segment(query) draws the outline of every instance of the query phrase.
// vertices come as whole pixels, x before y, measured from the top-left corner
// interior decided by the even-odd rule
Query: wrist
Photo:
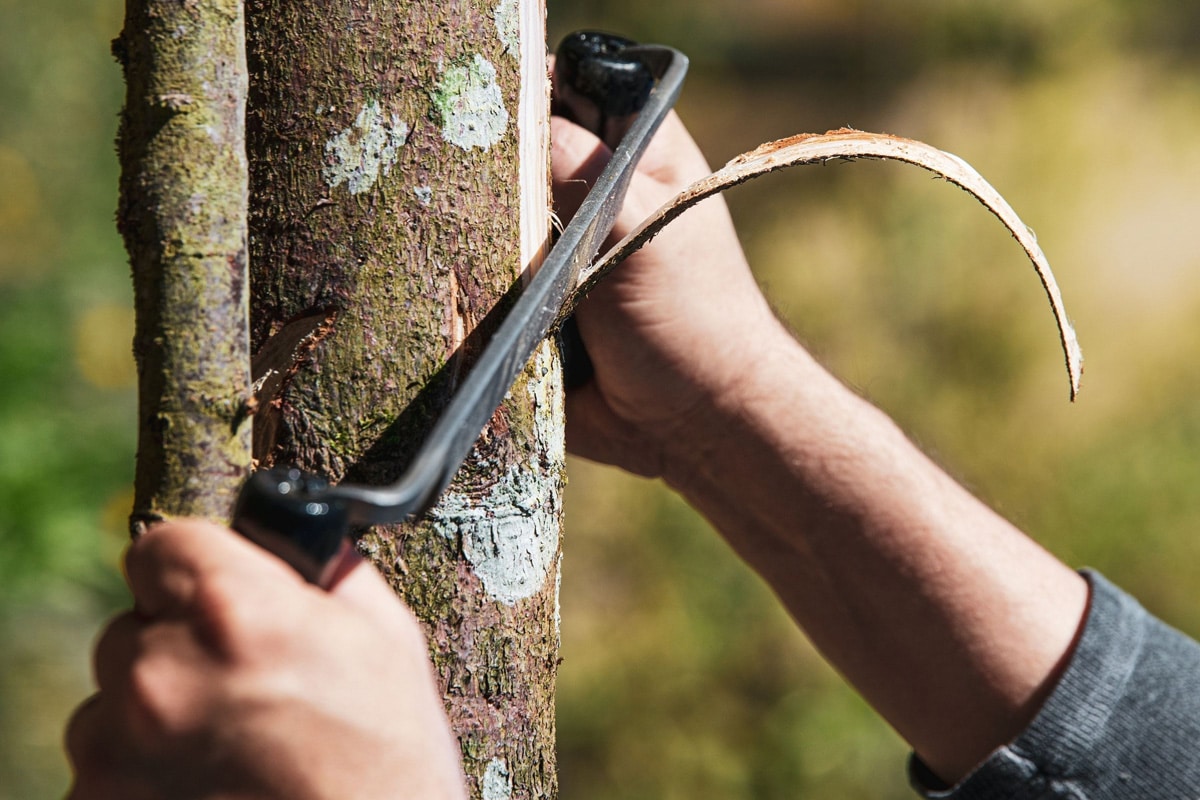
[[[686,416],[681,418],[663,443],[663,480],[690,500],[712,495],[714,486],[725,483],[731,471],[736,473],[752,451],[765,455],[772,451],[762,450],[763,440],[772,436],[770,421],[780,418],[778,406],[785,406],[794,412],[825,381],[835,382],[768,310],[752,324],[742,326],[740,336],[723,336],[696,379],[697,402]]]

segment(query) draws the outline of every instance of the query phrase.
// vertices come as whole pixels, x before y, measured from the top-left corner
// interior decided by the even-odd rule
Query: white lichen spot
[[[487,766],[481,784],[482,800],[510,800],[512,796],[512,778],[505,762],[499,759],[492,759]]]
[[[323,172],[324,181],[332,189],[346,183],[350,194],[359,194],[372,188],[381,175],[386,176],[398,158],[400,149],[406,143],[410,128],[395,113],[385,117],[376,100],[370,100],[364,105],[352,126],[344,130],[326,143],[325,149],[327,162]]]
[[[432,188],[428,186],[421,186],[414,188],[413,192],[418,201],[424,206],[428,206],[432,203],[433,192]]]
[[[546,585],[551,568],[559,565],[559,525],[562,477],[565,460],[561,375],[554,347],[548,343],[540,347],[533,362],[534,376],[526,382],[527,399],[533,406],[535,439],[540,445],[525,463],[512,463],[492,486],[482,493],[447,492],[428,515],[435,530],[449,540],[457,542],[490,598],[511,606],[540,592]],[[559,577],[556,569],[555,581],[556,603]]]
[[[545,342],[535,354],[534,361],[535,379],[528,382],[529,397],[534,407],[535,439],[547,449],[540,456],[552,473],[560,474],[566,460],[564,391],[562,385],[562,372],[556,350]]]
[[[492,13],[497,31],[498,38],[503,45],[506,53],[515,58],[519,58],[520,48],[520,21],[518,0],[501,0]]]
[[[493,63],[476,54],[468,64],[450,67],[443,72],[439,85],[433,95],[433,105],[441,117],[443,139],[465,150],[477,147],[486,150],[500,141],[507,129],[509,117],[500,88],[496,81],[497,73]]]
[[[557,487],[548,485],[543,474],[513,464],[483,496],[448,492],[429,514],[435,529],[447,538],[459,541],[464,556],[472,566],[490,598],[510,606],[539,592],[544,586],[558,550]]]

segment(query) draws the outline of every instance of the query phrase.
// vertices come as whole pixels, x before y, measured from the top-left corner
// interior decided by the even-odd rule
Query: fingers
[[[191,608],[199,576],[210,557],[200,543],[199,538],[209,533],[210,526],[200,523],[184,521],[159,524],[152,528],[132,543],[126,552],[125,565],[126,578],[134,598],[135,612],[147,618],[157,618],[181,615]]]
[[[199,582],[214,575],[233,570],[255,572],[255,580],[246,582],[256,585],[276,579],[298,584],[302,580],[278,558],[225,527],[199,520],[186,520],[160,524],[144,534],[130,546],[126,554],[126,577],[135,600],[135,612],[150,618],[176,617],[190,613],[195,605]]]
[[[693,182],[706,176],[711,170],[702,153],[677,113],[672,111],[663,120],[638,165],[637,172],[662,185],[663,191],[672,194],[679,192]],[[611,156],[611,150],[591,132],[571,121],[556,116],[551,118],[552,168],[555,181],[577,179],[590,183],[595,181]]]
[[[151,789],[146,781],[147,773],[145,765],[129,761],[129,752],[122,752],[125,747],[119,731],[114,727],[111,704],[105,695],[97,693],[80,705],[76,710],[67,726],[64,737],[64,748],[71,766],[73,780],[65,800],[156,800],[164,795]]]
[[[315,591],[281,560],[225,527],[199,521],[178,521],[157,526],[137,540],[126,553],[126,573],[135,601],[135,611],[127,618],[118,618],[98,646],[104,649],[96,655],[97,681],[101,680],[100,670],[111,661],[113,673],[120,674],[119,658],[109,658],[108,653],[137,650],[137,619],[186,619],[205,635],[205,640],[223,651],[237,652],[238,634],[259,629],[254,620],[285,613],[298,602],[308,602],[293,593]],[[336,558],[329,594],[394,633],[411,637],[418,626],[381,576],[347,544]]]
[[[386,581],[349,546],[339,555],[329,593],[308,585],[285,563],[228,529],[202,522],[178,521],[153,528],[127,552],[127,577],[138,607],[114,618],[96,643],[93,669],[100,691],[76,710],[64,739],[75,777],[69,800],[136,800],[169,797],[260,796],[262,786],[293,786],[292,768],[323,759],[327,770],[339,769],[328,757],[328,746],[357,754],[381,745],[382,762],[394,761],[396,743],[424,745],[431,719],[444,721],[421,627],[391,591]],[[361,688],[391,668],[403,679],[365,693]],[[205,781],[214,783],[258,788],[217,793]],[[388,725],[408,726],[417,733],[403,737],[388,733]],[[421,711],[416,722],[390,711],[397,708]],[[455,750],[447,730],[445,753]],[[321,747],[305,749],[315,736]],[[281,751],[277,759],[260,756]]]
[[[151,796],[140,779],[139,770],[134,768],[122,757],[119,737],[113,729],[110,705],[104,695],[96,693],[78,707],[69,722],[64,735],[64,747],[74,778],[65,800],[143,800]]]
[[[142,631],[147,624],[146,619],[130,610],[114,618],[104,630],[94,649],[92,663],[94,681],[101,692],[114,691],[121,685],[140,649],[139,640]]]
[[[706,159],[676,112],[672,111],[666,116],[647,149],[639,165],[638,172],[660,183],[672,196],[681,191],[693,182],[708,175],[711,171]]]
[[[579,125],[558,117],[552,117],[552,187],[555,213],[565,222],[574,216],[611,158],[612,152],[601,140]],[[614,226],[612,241],[617,241],[673,193],[641,172],[641,166],[632,176],[629,189]]]
[[[75,711],[67,726],[64,737],[64,748],[74,771],[78,774],[86,771],[91,772],[105,759],[104,753],[98,746],[106,740],[103,734],[105,727],[102,723],[102,696],[97,692],[83,702]]]
[[[556,213],[565,221],[574,216],[586,195],[601,173],[611,157],[611,150],[597,137],[579,125],[560,117],[551,117],[551,124],[553,196]]]
[[[180,620],[149,620],[134,612],[127,612],[113,619],[104,631],[94,649],[93,671],[107,717],[108,736],[143,748],[160,740],[167,732],[179,729],[198,716],[205,700],[203,669],[211,662],[206,648],[198,642],[190,623]],[[85,729],[89,714],[81,707]]]
[[[618,237],[627,233],[655,209],[710,171],[706,161],[676,113],[671,112],[664,120],[639,163],[615,229]],[[610,159],[612,152],[600,139],[579,125],[559,117],[551,117],[553,195],[556,212],[561,219],[568,220],[573,216]]]

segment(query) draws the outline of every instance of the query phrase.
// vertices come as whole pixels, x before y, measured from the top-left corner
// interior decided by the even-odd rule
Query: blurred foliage
[[[1061,282],[1088,358],[1082,398],[1071,407],[1051,319],[1035,277],[996,222],[958,191],[915,170],[871,163],[835,164],[765,179],[735,191],[729,200],[760,280],[782,315],[837,373],[892,414],[958,477],[1071,564],[1098,566],[1171,623],[1199,635],[1200,481],[1200,250],[1194,223],[1200,216],[1200,6],[1163,0],[848,0],[692,0],[550,0],[551,40],[576,27],[606,28],[681,47],[694,61],[681,109],[710,158],[718,163],[767,139],[847,125],[922,139],[961,155],[982,171],[1038,231]],[[130,499],[134,430],[128,268],[112,222],[118,173],[111,145],[123,87],[107,51],[123,11],[118,0],[0,0],[0,596],[0,800],[53,797],[66,781],[58,740],[68,710],[88,692],[87,647],[102,618],[124,602],[116,562]],[[587,464],[572,465],[563,586],[564,645],[559,700],[563,798],[897,798],[910,796],[903,779],[904,746],[809,648],[767,591],[692,511],[660,486]]]
[[[0,799],[24,800],[61,796],[66,774],[59,743],[66,714],[88,691],[87,647],[101,619],[124,595],[115,566],[129,505],[135,418],[131,373],[128,267],[112,222],[118,176],[112,145],[122,90],[118,71],[106,49],[120,22],[121,3],[54,0],[36,3],[0,0],[0,703],[0,705]]]

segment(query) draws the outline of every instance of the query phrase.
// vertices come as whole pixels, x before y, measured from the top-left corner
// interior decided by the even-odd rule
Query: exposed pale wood
[[[546,210],[551,207],[549,166],[550,138],[549,120],[550,112],[550,86],[545,38],[545,0],[522,0],[520,8],[521,51],[520,56],[522,81],[518,120],[520,134],[521,248],[521,263],[533,272],[547,254],[550,240],[550,217]]]

